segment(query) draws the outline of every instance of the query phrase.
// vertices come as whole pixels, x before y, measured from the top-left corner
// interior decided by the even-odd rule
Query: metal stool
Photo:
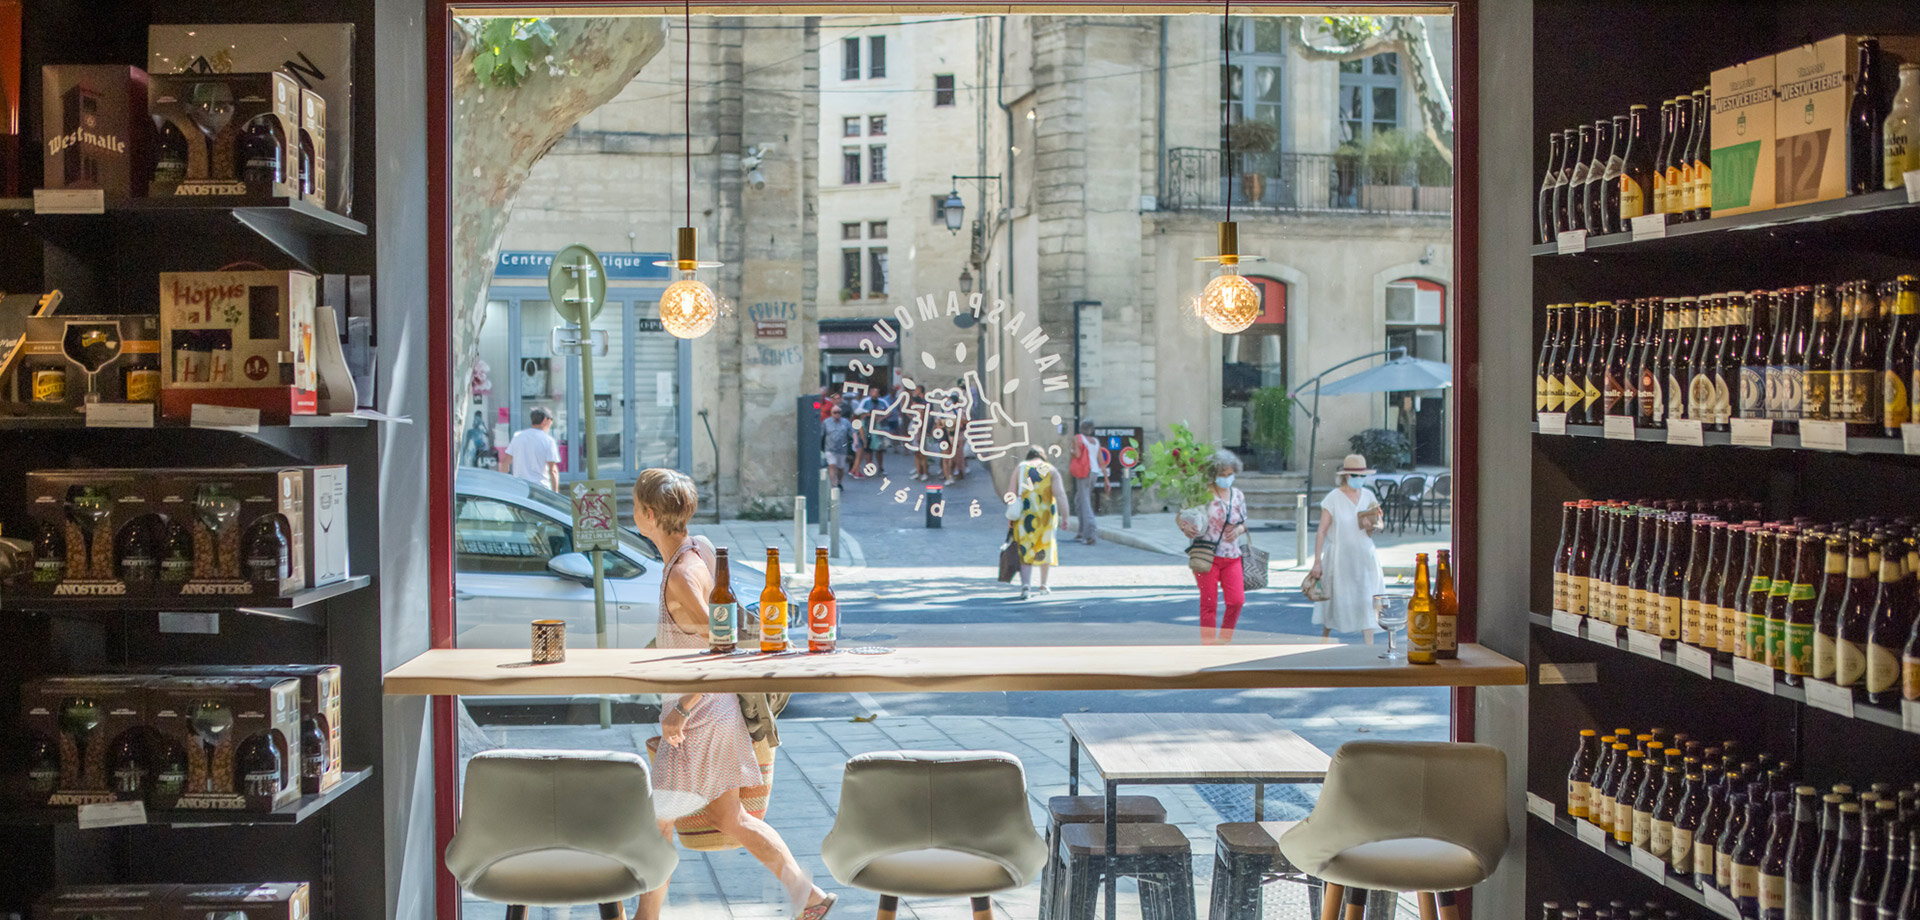
[[[1064,864],[1059,852],[1061,826],[1071,824],[1100,823],[1104,821],[1105,797],[1090,795],[1078,796],[1058,795],[1048,799],[1049,821],[1046,837],[1048,858],[1042,872],[1038,920],[1051,920],[1058,908],[1057,901]],[[1166,819],[1166,809],[1155,797],[1147,795],[1117,796],[1116,810],[1119,823],[1163,823]]]
[[[1065,852],[1066,920],[1094,920],[1097,896],[1108,875],[1135,877],[1139,884],[1143,920],[1196,920],[1190,842],[1176,826],[1163,823],[1120,824],[1117,833],[1116,854],[1110,861],[1105,851],[1105,824],[1074,824],[1063,826],[1060,836]]]

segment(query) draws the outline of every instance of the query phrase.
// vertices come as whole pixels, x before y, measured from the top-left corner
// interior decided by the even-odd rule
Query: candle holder
[[[537,664],[559,663],[565,661],[565,621],[557,619],[532,620],[531,627],[531,660]]]

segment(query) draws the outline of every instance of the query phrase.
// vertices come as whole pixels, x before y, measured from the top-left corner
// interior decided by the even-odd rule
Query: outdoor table
[[[1265,714],[1235,713],[1200,714],[1182,713],[1121,714],[1117,713],[1076,713],[1062,716],[1069,731],[1069,794],[1078,794],[1079,757],[1082,746],[1105,782],[1105,848],[1110,861],[1117,851],[1117,789],[1123,785],[1254,784],[1256,822],[1264,819],[1264,786],[1268,783],[1323,783],[1331,759],[1323,752]],[[1105,873],[1105,917],[1115,920],[1117,873]]]

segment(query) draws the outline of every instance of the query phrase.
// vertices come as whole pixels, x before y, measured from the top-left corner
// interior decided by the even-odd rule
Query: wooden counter
[[[387,695],[536,696],[692,692],[966,692],[1040,690],[1151,690],[1518,685],[1526,682],[1525,666],[1479,645],[1462,645],[1457,659],[1433,665],[1390,664],[1378,658],[1382,645],[1292,645],[901,648],[886,654],[777,655],[743,654],[721,657],[681,650],[629,649],[569,649],[565,663],[531,665],[526,650],[454,649],[432,650],[386,673],[383,686]]]

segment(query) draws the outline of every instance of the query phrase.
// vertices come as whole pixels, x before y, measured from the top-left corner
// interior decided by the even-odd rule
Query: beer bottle
[[[302,788],[304,794],[319,794],[321,778],[329,768],[330,740],[318,717],[307,716],[302,718],[300,743]]]
[[[1569,557],[1568,593],[1569,611],[1583,617],[1589,615],[1591,591],[1590,575],[1597,524],[1597,515],[1594,501],[1581,500],[1577,511],[1578,522],[1575,532],[1576,538],[1573,554]]]
[[[1888,107],[1884,94],[1884,77],[1880,72],[1881,60],[1877,39],[1863,36],[1857,43],[1857,62],[1847,116],[1847,195],[1856,195],[1883,190],[1883,123]]]
[[[1749,327],[1741,361],[1737,417],[1753,419],[1769,418],[1767,383],[1770,353],[1777,342],[1776,329],[1778,302],[1773,292],[1756,291],[1749,295],[1748,304]]]
[[[1563,303],[1556,306],[1555,335],[1547,363],[1547,412],[1567,412],[1566,399],[1569,391],[1566,380],[1566,370],[1571,350],[1576,314],[1571,304]]]
[[[738,606],[736,597],[731,588],[728,549],[721,547],[716,549],[715,584],[709,598],[708,613],[709,651],[714,654],[730,654],[736,650],[738,643]]]
[[[32,579],[35,583],[46,584],[58,583],[65,578],[67,559],[65,538],[62,529],[46,521],[37,521],[35,527],[33,574]]]
[[[788,651],[789,605],[788,599],[780,583],[780,566],[778,550],[770,547],[767,551],[766,582],[760,597],[760,649],[762,653],[778,653]]]
[[[1901,679],[1901,655],[1914,621],[1911,591],[1906,578],[1904,544],[1890,540],[1883,551],[1878,584],[1867,629],[1865,689],[1868,701],[1876,705],[1894,706],[1899,699]]]
[[[1688,418],[1700,420],[1706,429],[1717,429],[1717,420],[1714,378],[1721,367],[1716,351],[1724,335],[1724,323],[1721,297],[1710,296],[1697,298],[1698,318],[1689,360],[1692,376],[1687,382]]]
[[[1812,888],[1814,859],[1819,843],[1819,797],[1816,787],[1803,785],[1795,788],[1794,820],[1786,848],[1786,867],[1785,875],[1786,893],[1783,920],[1812,920],[1813,900]]]
[[[1552,209],[1556,235],[1574,229],[1570,218],[1569,199],[1572,186],[1573,168],[1579,157],[1579,128],[1569,128],[1562,132],[1564,154],[1562,167],[1558,173],[1553,191]]]
[[[1882,875],[1882,883],[1876,899],[1875,917],[1890,920],[1898,920],[1900,904],[1904,897],[1909,869],[1909,839],[1910,831],[1908,815],[1898,815],[1886,822],[1885,830],[1887,842],[1885,847],[1886,865]]]
[[[196,548],[192,531],[180,520],[169,520],[161,524],[165,534],[160,563],[160,578],[163,583],[177,584],[191,580],[194,575]]]
[[[1881,383],[1887,346],[1881,301],[1872,282],[1856,281],[1856,321],[1847,355],[1846,382],[1848,393],[1849,420],[1848,433],[1857,436],[1872,436],[1881,433],[1882,412]]]
[[[1636,389],[1640,404],[1638,425],[1649,428],[1664,428],[1663,377],[1658,369],[1659,351],[1665,335],[1664,320],[1664,303],[1658,298],[1646,298],[1641,301],[1642,316],[1639,325],[1642,341],[1637,364],[1639,379]]]
[[[1408,606],[1408,662],[1415,664],[1435,664],[1435,605],[1431,594],[1427,553],[1418,553],[1416,557],[1414,592]],[[1586,546],[1587,556],[1591,561],[1593,547]]]
[[[1736,654],[1749,660],[1766,662],[1765,633],[1766,613],[1772,590],[1772,576],[1775,561],[1777,532],[1769,525],[1757,530],[1753,546],[1751,572],[1743,608],[1740,638],[1737,642]]]
[[[1765,655],[1759,659],[1776,670],[1784,670],[1786,647],[1786,621],[1795,574],[1796,556],[1800,533],[1791,525],[1781,527],[1775,545],[1774,572],[1767,603],[1765,630],[1763,640]]]
[[[1694,201],[1693,205],[1694,219],[1704,220],[1711,218],[1712,202],[1712,187],[1710,116],[1711,92],[1707,86],[1693,93],[1696,121],[1693,164]]]
[[[1747,592],[1746,565],[1750,552],[1751,529],[1744,523],[1727,524],[1727,545],[1721,557],[1723,578],[1718,599],[1714,644],[1706,649],[1722,659],[1733,656],[1736,645],[1736,636],[1743,634],[1744,626],[1740,605]]]
[[[1672,821],[1672,838],[1670,846],[1669,866],[1675,874],[1684,879],[1690,879],[1693,871],[1694,846],[1695,836],[1708,805],[1709,792],[1699,765],[1689,765],[1685,777],[1685,785]]]
[[[1630,229],[1630,219],[1652,212],[1654,139],[1649,136],[1647,105],[1630,105],[1627,147],[1625,148],[1622,172],[1619,178],[1620,224],[1622,230]]]
[[[1589,165],[1592,158],[1595,140],[1592,125],[1584,124],[1573,129],[1576,140],[1576,151],[1569,173],[1567,193],[1561,205],[1564,212],[1564,225],[1569,230],[1582,231],[1587,230],[1584,198]]]
[[[1620,525],[1619,546],[1610,576],[1613,583],[1614,622],[1628,624],[1632,623],[1636,597],[1633,576],[1638,557],[1641,553],[1640,538],[1640,510],[1638,506],[1626,505],[1620,509],[1621,521]]]
[[[145,749],[140,731],[129,730],[118,736],[109,751],[107,761],[109,789],[121,802],[143,798],[148,784]]]
[[[1560,132],[1550,132],[1547,165],[1537,196],[1536,213],[1538,228],[1538,242],[1545,244],[1554,242],[1556,228],[1552,205],[1557,184],[1563,178],[1562,173],[1566,156],[1564,135]]]
[[[809,653],[829,653],[834,651],[837,645],[837,603],[829,581],[829,549],[819,547],[816,551],[815,574],[815,585],[809,596],[808,627]]]
[[[1599,759],[1600,744],[1595,729],[1584,729],[1579,732],[1580,740],[1567,779],[1568,788],[1567,801],[1568,814],[1575,818],[1585,818],[1589,816],[1588,808],[1594,776],[1594,771]]]
[[[249,186],[257,186],[257,192],[274,193],[279,191],[268,187],[286,183],[283,167],[285,162],[284,154],[287,138],[279,118],[263,113],[249,121],[235,138],[235,161],[241,165],[241,177]]]
[[[1849,905],[1851,920],[1877,920],[1880,890],[1885,878],[1887,825],[1894,823],[1896,803],[1880,799],[1871,811],[1863,810],[1861,814],[1860,843],[1859,857],[1846,900]]]
[[[1587,171],[1587,180],[1582,192],[1582,203],[1585,209],[1585,222],[1590,234],[1596,236],[1612,232],[1604,214],[1607,165],[1613,150],[1614,139],[1611,119],[1602,118],[1593,123],[1594,145]]]
[[[1582,355],[1584,374],[1581,418],[1585,424],[1604,424],[1603,388],[1605,383],[1607,351],[1613,334],[1614,315],[1611,303],[1603,301],[1590,305],[1587,343]]]
[[[1726,827],[1730,811],[1730,782],[1724,781],[1709,788],[1706,808],[1693,838],[1693,869],[1695,886],[1703,890],[1717,885],[1717,844]]]
[[[1602,185],[1596,194],[1605,232],[1610,233],[1622,232],[1630,229],[1621,215],[1621,178],[1624,173],[1625,153],[1630,141],[1629,115],[1616,115],[1611,118],[1612,145],[1605,167],[1602,172]]]
[[[1612,795],[1612,791],[1619,763],[1624,760],[1627,746],[1619,740],[1621,736],[1617,734],[1601,737],[1601,757],[1594,774],[1595,778],[1590,788],[1587,808],[1589,821],[1602,829],[1610,832],[1615,805]]]
[[[1628,627],[1645,631],[1650,620],[1649,611],[1657,609],[1657,582],[1653,580],[1660,520],[1652,508],[1636,506],[1632,522],[1635,533],[1635,552],[1627,573]]]
[[[1728,794],[1726,819],[1715,841],[1713,861],[1714,869],[1714,887],[1730,897],[1734,897],[1734,860],[1742,836],[1746,828],[1750,798],[1743,783],[1736,782],[1730,777],[1727,784],[1735,790]]]
[[[1657,803],[1659,789],[1664,778],[1662,760],[1664,749],[1656,747],[1643,753],[1642,765],[1643,772],[1633,798],[1631,812],[1633,847],[1651,851],[1653,830],[1653,816]]]
[[[1692,98],[1686,94],[1675,98],[1674,147],[1668,167],[1667,178],[1667,213],[1674,215],[1676,220],[1687,219],[1686,211],[1690,203],[1689,185],[1692,177],[1692,164],[1689,158],[1688,145],[1692,137],[1694,118]]]
[[[1920,345],[1920,278],[1910,274],[1899,276],[1892,284],[1892,296],[1889,303],[1882,299],[1888,311],[1888,325],[1885,333],[1887,345],[1883,362],[1882,391],[1882,435],[1892,438],[1901,437],[1901,425],[1912,420],[1912,394],[1909,389],[1916,366],[1915,351]]]
[[[1841,338],[1841,304],[1832,285],[1817,285],[1813,291],[1812,334],[1807,349],[1808,361],[1805,386],[1805,402],[1802,417],[1812,420],[1833,420],[1836,407],[1835,376],[1838,354],[1844,344]]]
[[[1903,648],[1901,669],[1902,675],[1902,684],[1901,691],[1902,699],[1910,701],[1920,701],[1920,616],[1916,616]]]
[[[1815,611],[1812,667],[1809,675],[1818,680],[1834,681],[1839,624],[1848,582],[1847,535],[1840,529],[1827,536],[1823,571],[1824,577]]]
[[[1817,604],[1816,581],[1822,572],[1824,543],[1823,535],[1809,532],[1801,534],[1797,541],[1793,580],[1789,592],[1784,631],[1784,652],[1781,661],[1786,683],[1792,686],[1800,686],[1812,671],[1814,621]]]
[[[239,745],[234,755],[234,786],[246,799],[249,810],[262,811],[269,810],[285,785],[286,777],[282,752],[268,732],[260,732],[250,736]]]
[[[1661,332],[1655,348],[1650,370],[1653,375],[1652,388],[1655,405],[1655,417],[1663,426],[1670,418],[1684,418],[1684,403],[1679,408],[1681,415],[1673,415],[1674,408],[1669,401],[1669,391],[1673,357],[1680,335],[1679,303],[1677,298],[1659,298],[1657,307],[1662,316],[1660,323]]]
[[[149,585],[157,579],[159,567],[159,551],[150,524],[159,519],[149,516],[144,516],[133,519],[119,531],[115,541],[115,553],[119,570],[119,578],[131,585]]]
[[[1682,758],[1670,751],[1662,770],[1663,777],[1653,803],[1651,814],[1649,853],[1668,865],[1672,865],[1675,821],[1686,792]]]
[[[1458,619],[1459,603],[1451,566],[1450,551],[1446,549],[1438,549],[1437,589],[1435,599],[1435,656],[1439,659],[1458,659]]]
[[[1701,620],[1695,646],[1711,652],[1718,647],[1722,615],[1721,601],[1725,595],[1732,530],[1728,522],[1715,519],[1708,524],[1707,553],[1704,581],[1701,593]]]
[[[1814,289],[1806,285],[1793,287],[1794,319],[1790,353],[1782,399],[1782,413],[1789,419],[1784,431],[1797,431],[1797,420],[1808,417],[1806,383],[1815,327],[1814,311],[1817,299]]]
[[[1692,297],[1680,297],[1676,317],[1677,332],[1668,371],[1668,397],[1669,419],[1697,419],[1688,395],[1693,372],[1693,352],[1697,343],[1699,319],[1698,301]]]
[[[1767,796],[1756,793],[1749,797],[1742,833],[1736,841],[1732,852],[1731,895],[1740,908],[1743,917],[1760,917],[1760,881],[1765,846],[1773,816]]]
[[[1848,581],[1836,637],[1834,682],[1841,687],[1863,687],[1867,666],[1866,647],[1874,599],[1877,593],[1874,570],[1869,567],[1870,557],[1877,545],[1870,539],[1862,539],[1856,536],[1848,546]]]
[[[1690,645],[1699,645],[1704,628],[1705,610],[1703,603],[1709,557],[1710,518],[1705,515],[1693,515],[1684,534],[1689,544],[1688,562],[1682,580],[1681,617],[1678,639]]]
[[[1637,748],[1626,751],[1627,758],[1616,800],[1615,812],[1612,821],[1611,834],[1616,843],[1626,846],[1635,845],[1633,808],[1639,789],[1645,778],[1645,753]]]
[[[1770,794],[1772,814],[1762,845],[1759,869],[1757,906],[1762,920],[1784,920],[1787,894],[1787,852],[1794,823],[1789,801],[1792,793],[1782,791]]]
[[[1569,588],[1570,563],[1577,549],[1578,502],[1563,502],[1560,542],[1554,556],[1551,610],[1555,612],[1570,611]]]
[[[1882,124],[1882,187],[1887,190],[1902,188],[1905,173],[1920,168],[1920,64],[1907,62],[1900,65],[1898,71],[1898,87],[1887,115]]]
[[[1896,912],[1896,920],[1913,920],[1920,917],[1920,827],[1912,827],[1909,834],[1907,872],[1902,894]],[[1916,80],[1920,80],[1920,67],[1915,67]]]
[[[1630,379],[1628,373],[1628,358],[1634,336],[1635,315],[1631,301],[1622,301],[1612,307],[1612,333],[1606,360],[1606,370],[1602,392],[1603,416],[1621,416],[1633,416],[1636,397],[1632,387],[1637,381]]]
[[[1590,349],[1588,337],[1591,320],[1591,303],[1577,302],[1567,308],[1570,334],[1558,364],[1563,388],[1562,410],[1567,414],[1567,422],[1571,424],[1585,424],[1584,406],[1585,384],[1584,357]]]
[[[158,739],[153,780],[150,790],[150,807],[159,810],[171,810],[186,791],[189,770],[187,754],[184,747],[170,738],[162,737]]]
[[[1741,376],[1750,331],[1751,305],[1747,292],[1734,291],[1724,295],[1722,344],[1718,351],[1720,361],[1718,375],[1715,382],[1716,424],[1720,430],[1730,430],[1730,420],[1742,414]]]
[[[1818,920],[1825,920],[1831,912],[1831,896],[1835,862],[1840,846],[1840,827],[1844,818],[1840,808],[1847,803],[1847,795],[1836,791],[1821,797],[1823,805],[1819,844],[1816,852],[1811,893],[1813,900],[1813,916]]]
[[[1659,615],[1656,621],[1650,624],[1650,630],[1664,640],[1677,640],[1684,613],[1686,567],[1690,559],[1691,549],[1685,527],[1689,519],[1687,513],[1675,512],[1668,515],[1666,544],[1667,556],[1662,568]]]
[[[1557,411],[1557,399],[1550,401],[1554,404],[1550,407],[1549,391],[1550,369],[1553,357],[1553,351],[1560,321],[1561,312],[1559,304],[1548,304],[1545,309],[1545,323],[1535,370],[1535,394],[1536,412]]]
[[[1613,580],[1612,565],[1618,551],[1621,515],[1617,502],[1604,502],[1596,508],[1600,516],[1600,537],[1598,553],[1593,569],[1590,597],[1590,616],[1597,620],[1618,624],[1621,614],[1615,603],[1615,585]]]
[[[1675,120],[1676,106],[1674,100],[1670,99],[1662,102],[1660,117],[1660,139],[1653,166],[1653,194],[1652,213],[1669,214],[1670,179],[1675,143]]]

